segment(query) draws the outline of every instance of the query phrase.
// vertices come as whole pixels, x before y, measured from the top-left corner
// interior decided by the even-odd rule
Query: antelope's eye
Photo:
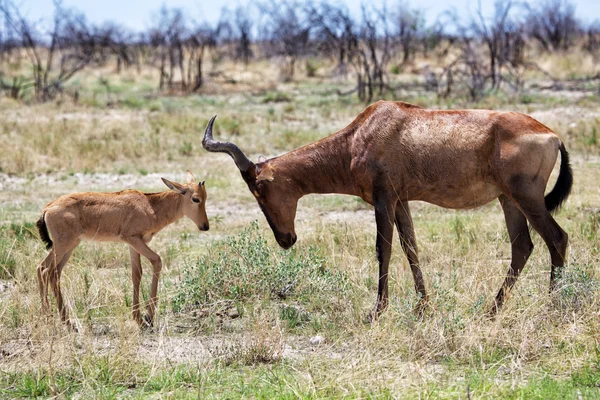
[[[200,201],[200,199],[196,198],[192,198],[192,201],[195,203],[199,203]]]

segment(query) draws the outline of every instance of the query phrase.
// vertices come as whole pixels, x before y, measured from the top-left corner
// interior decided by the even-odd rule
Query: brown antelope
[[[573,178],[568,155],[563,143],[553,131],[529,116],[515,112],[498,112],[486,110],[463,110],[455,111],[431,110],[401,102],[379,101],[362,111],[349,126],[328,137],[278,157],[253,163],[234,143],[213,141],[212,131],[215,115],[208,124],[202,143],[207,151],[227,153],[232,157],[249,189],[256,198],[281,248],[290,248],[296,241],[294,222],[298,198],[311,193],[338,193],[358,196],[374,207],[377,230],[376,248],[379,265],[379,276],[377,301],[371,317],[376,317],[386,308],[388,301],[388,274],[394,223],[398,231],[402,247],[408,259],[420,299],[420,310],[427,304],[427,294],[419,264],[416,240],[408,202],[414,200],[426,201],[446,208],[467,209],[481,206],[498,198],[504,213],[512,248],[512,260],[508,274],[489,312],[495,314],[518,277],[533,249],[527,222],[539,233],[547,245],[551,256],[550,289],[555,286],[557,273],[564,266],[568,237],[549,213],[558,208],[570,193]],[[559,152],[561,156],[560,173],[554,189],[544,198],[544,192]]]
[[[160,178],[170,190],[158,193],[145,193],[135,190],[129,190],[113,193],[97,193],[93,192],[77,193],[62,196],[46,205],[37,224],[40,235],[50,252],[37,269],[38,280],[43,309],[46,313],[49,308],[48,297],[48,281],[52,288],[62,320],[70,325],[61,292],[60,281],[62,270],[81,240],[123,242],[128,244],[132,268],[133,294],[132,314],[137,323],[143,325],[140,315],[139,294],[142,271],[140,255],[146,257],[152,264],[153,272],[150,296],[145,321],[150,327],[153,323],[154,313],[158,299],[157,294],[158,282],[162,264],[160,256],[152,250],[147,245],[158,232],[185,215],[195,223],[199,230],[206,231],[210,228],[205,206],[207,196],[204,183],[197,183],[194,175],[188,171],[188,183],[181,184]]]

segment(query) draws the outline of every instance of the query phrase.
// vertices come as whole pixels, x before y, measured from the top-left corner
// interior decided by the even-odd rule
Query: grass
[[[0,170],[0,366],[0,398],[50,397],[109,398],[417,398],[600,398],[600,301],[598,155],[598,99],[587,96],[574,98],[531,91],[510,96],[492,93],[476,105],[458,97],[442,101],[427,93],[402,93],[402,100],[444,108],[485,107],[526,111],[561,134],[572,156],[576,184],[568,202],[555,218],[570,236],[569,259],[555,293],[548,294],[549,258],[545,244],[533,233],[535,250],[501,314],[493,321],[484,316],[509,267],[510,247],[500,206],[495,203],[476,210],[456,212],[417,202],[411,205],[431,308],[421,319],[414,311],[417,301],[409,268],[395,237],[391,264],[389,309],[375,325],[365,322],[376,296],[375,224],[371,208],[359,199],[343,196],[308,196],[300,200],[296,225],[299,240],[292,251],[280,251],[257,205],[228,156],[203,152],[200,141],[207,120],[216,113],[215,137],[236,142],[254,161],[259,155],[274,156],[327,135],[345,126],[365,107],[352,96],[340,96],[337,91],[346,84],[324,78],[327,66],[311,61],[306,72],[315,76],[248,89],[243,78],[248,71],[231,70],[237,83],[226,91],[183,97],[162,97],[153,92],[151,76],[128,74],[111,78],[110,106],[95,77],[80,76],[81,103],[24,105],[0,98]],[[127,246],[120,244],[82,243],[63,272],[63,291],[70,313],[81,329],[76,335],[59,322],[54,306],[51,317],[41,316],[35,269],[46,253],[33,225],[42,206],[62,193],[87,190],[114,191],[132,187],[149,191],[165,190],[160,178],[181,179],[188,168],[206,182],[211,230],[202,234],[185,219],[165,229],[150,244],[164,259],[159,292],[160,298],[156,328],[141,332],[131,318],[131,287]],[[149,264],[145,261],[141,296],[147,301],[150,281]],[[406,79],[404,70],[391,78]],[[324,340],[310,343],[316,335]]]
[[[0,394],[12,398],[51,397],[58,395],[68,397],[76,395],[107,398],[136,398],[154,395],[176,398],[332,398],[394,398],[394,392],[384,387],[353,387],[350,381],[337,385],[335,381],[323,380],[317,365],[311,359],[301,364],[282,362],[274,364],[242,365],[219,362],[212,364],[185,364],[167,367],[157,371],[149,364],[128,365],[125,373],[120,372],[124,366],[122,361],[103,356],[86,358],[79,367],[51,374],[41,369],[23,373],[9,373],[2,376]],[[524,386],[513,387],[514,378],[497,370],[457,369],[453,371],[465,377],[456,381],[446,374],[440,374],[439,380],[420,388],[408,384],[405,392],[411,396],[425,396],[429,398],[479,398],[500,397],[508,399],[564,399],[595,398],[600,395],[598,370],[586,367],[565,379],[557,379],[548,374],[529,379]],[[498,385],[498,374],[505,377],[503,384]]]

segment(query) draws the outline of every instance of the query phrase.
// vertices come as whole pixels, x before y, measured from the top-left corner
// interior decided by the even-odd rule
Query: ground
[[[79,105],[68,101],[34,105],[0,99],[0,331],[0,397],[150,398],[412,398],[600,398],[600,294],[599,290],[600,164],[597,134],[600,122],[597,94],[529,91],[525,94],[491,95],[475,105],[459,99],[439,101],[432,93],[408,93],[400,99],[437,108],[491,108],[526,112],[558,132],[572,156],[575,184],[571,197],[555,217],[570,236],[569,259],[556,293],[549,294],[549,253],[538,235],[533,235],[535,250],[499,317],[491,320],[484,314],[509,269],[510,247],[499,202],[471,211],[452,211],[417,202],[411,205],[426,284],[431,296],[431,306],[422,318],[413,312],[417,301],[411,274],[398,242],[394,243],[390,284],[390,309],[374,324],[365,321],[376,297],[375,223],[372,209],[356,197],[310,195],[299,202],[296,230],[299,240],[292,251],[279,250],[265,220],[228,155],[204,152],[200,143],[207,120],[216,113],[215,137],[235,141],[252,158],[277,155],[342,129],[365,107],[352,96],[339,95],[351,86],[322,77],[259,88],[206,93],[186,97],[138,96],[130,90],[132,75],[112,78],[114,87],[124,86],[118,105],[96,94],[82,97]],[[34,225],[43,206],[58,195],[75,191],[164,190],[160,177],[182,181],[188,168],[206,182],[211,230],[199,233],[191,221],[183,219],[161,232],[150,245],[162,256],[165,266],[159,287],[160,304],[155,328],[141,331],[131,318],[131,289],[128,251],[123,244],[84,243],[76,250],[63,275],[63,291],[78,334],[61,325],[52,301],[53,314],[42,316],[34,269],[46,253]],[[143,298],[148,296],[150,263],[144,262]],[[94,82],[94,76],[83,76],[82,82]]]

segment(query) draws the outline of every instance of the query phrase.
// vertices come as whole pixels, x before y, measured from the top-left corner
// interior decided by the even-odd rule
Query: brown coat
[[[431,110],[401,102],[380,101],[368,107],[346,127],[331,136],[280,156],[253,164],[234,143],[215,142],[212,137],[213,116],[207,127],[202,145],[209,151],[225,152],[231,155],[269,223],[280,246],[289,249],[296,241],[294,222],[298,198],[311,193],[337,193],[355,195],[374,206],[377,229],[376,249],[380,265],[378,299],[373,315],[378,315],[388,304],[388,271],[394,223],[411,267],[422,304],[426,304],[427,296],[418,260],[418,252],[408,202],[412,200],[426,201],[447,208],[466,209],[480,206],[498,198],[502,205],[512,245],[513,259],[508,275],[490,311],[495,313],[518,276],[533,248],[526,222],[539,232],[549,248],[552,263],[551,288],[555,285],[556,271],[564,265],[568,237],[550,215],[569,195],[573,181],[568,154],[562,142],[554,132],[536,120],[521,113],[484,110]],[[554,189],[544,198],[544,192],[559,152],[561,156],[560,174]]]

